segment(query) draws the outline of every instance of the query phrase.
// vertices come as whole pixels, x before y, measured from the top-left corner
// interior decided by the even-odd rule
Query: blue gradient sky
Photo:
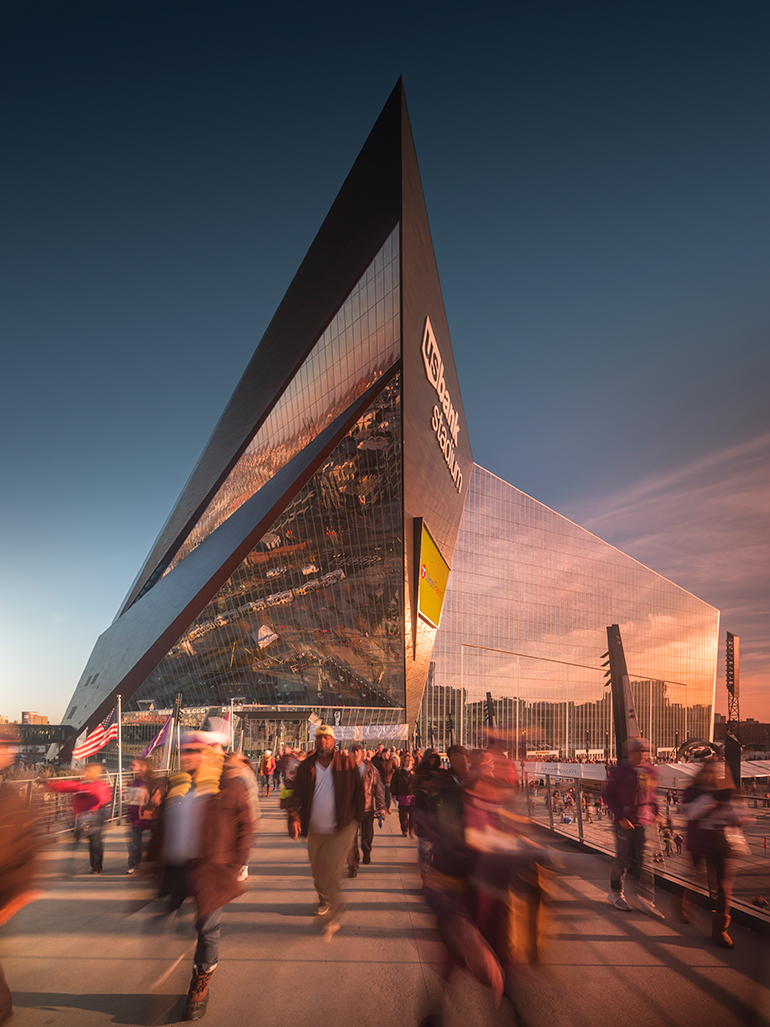
[[[466,7],[346,4],[266,10],[253,3],[6,0],[0,13],[3,132],[0,309],[4,364],[0,387],[3,480],[0,549],[0,714],[35,708],[58,721],[98,634],[108,626],[399,74],[404,79],[474,455],[477,462],[724,610],[723,626],[742,637],[743,715],[770,720],[769,560],[770,180],[770,10],[766,4],[555,4]],[[726,709],[721,675],[716,709]]]

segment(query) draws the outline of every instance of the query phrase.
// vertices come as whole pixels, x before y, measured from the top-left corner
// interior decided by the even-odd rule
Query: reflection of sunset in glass
[[[566,755],[599,755],[612,731],[611,702],[601,665],[608,624],[620,624],[640,726],[655,748],[667,750],[688,736],[708,736],[711,722],[719,614],[715,609],[476,465],[454,556],[441,629],[436,640],[432,694],[426,695],[422,717],[441,723],[444,708],[457,711],[465,705],[466,743],[477,744],[483,722],[483,701],[489,691],[497,703],[498,726],[512,728],[525,738],[527,750],[559,750]]]
[[[169,570],[177,564],[357,398],[398,358],[400,343],[399,231],[396,227],[333,319],[198,522],[169,565]]]
[[[231,696],[241,696],[244,702],[286,706],[289,719],[292,705],[321,708],[342,705],[366,711],[366,723],[399,723],[404,700],[402,546],[400,473],[401,383],[397,374],[280,516],[141,687],[129,706],[151,698],[160,706],[170,705],[176,692],[183,691],[187,706],[227,703]]]

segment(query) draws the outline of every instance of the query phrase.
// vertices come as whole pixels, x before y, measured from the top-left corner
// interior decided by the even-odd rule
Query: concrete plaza
[[[415,1027],[428,1012],[442,1012],[446,1027],[499,1027],[516,1023],[528,1027],[734,1027],[770,1023],[770,939],[739,924],[731,929],[736,949],[724,951],[709,941],[709,912],[696,908],[689,926],[676,920],[674,894],[659,890],[659,904],[667,920],[654,921],[637,912],[621,913],[607,903],[608,857],[578,851],[563,841],[553,843],[560,867],[552,877],[550,914],[541,967],[522,966],[513,975],[517,1014],[506,998],[496,1011],[489,994],[464,972],[455,970],[447,985],[441,979],[442,950],[432,917],[423,900],[413,841],[401,838],[395,813],[375,833],[374,862],[345,884],[349,911],[342,930],[327,944],[319,934],[319,922],[311,916],[315,899],[303,844],[288,839],[283,815],[272,797],[264,802],[261,834],[252,853],[250,890],[224,911],[220,965],[215,974],[205,1023],[213,1027],[232,1024],[365,1025],[373,1023]],[[106,1024],[155,1025],[178,1022],[190,974],[194,937],[188,903],[180,931],[161,934],[150,882],[126,875],[126,829],[107,831],[104,875],[89,877],[84,852],[72,867],[66,844],[53,844],[44,852],[44,898],[17,915],[0,935],[0,957],[15,999],[14,1027],[101,1027]]]

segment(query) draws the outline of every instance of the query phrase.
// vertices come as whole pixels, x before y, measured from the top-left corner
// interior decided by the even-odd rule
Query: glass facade
[[[399,231],[397,227],[389,237],[310,353],[192,531],[168,564],[165,571],[172,569],[372,385],[400,356],[400,284]]]
[[[607,625],[619,624],[641,730],[661,754],[688,737],[711,736],[720,612],[475,464],[474,465],[420,719],[422,741],[448,745],[450,724],[456,740],[475,747],[483,738],[485,697],[491,692],[498,727],[510,728],[518,739],[518,755],[545,753],[568,759],[584,756],[602,758],[606,745],[614,757],[611,703],[601,658],[607,649]]]
[[[401,444],[401,376],[396,374],[298,495],[292,501],[182,637],[135,694],[126,708],[140,709],[151,699],[157,707],[170,706],[181,691],[185,707],[227,706],[232,698],[240,703],[311,709],[338,707],[396,710],[401,718],[404,701],[404,624]]]

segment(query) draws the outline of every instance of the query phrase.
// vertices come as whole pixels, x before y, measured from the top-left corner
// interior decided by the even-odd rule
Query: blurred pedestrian
[[[730,771],[724,763],[711,759],[705,761],[699,773],[683,794],[684,812],[687,822],[687,845],[697,874],[704,860],[708,869],[712,871],[716,882],[715,906],[712,915],[712,938],[720,947],[733,948],[733,942],[727,932],[731,921],[730,914],[732,895],[736,869],[736,862],[728,841],[727,832],[749,819],[738,803],[736,791]],[[685,888],[682,897],[681,920],[689,922],[687,909],[689,894]]]
[[[146,831],[149,836],[157,825],[159,811],[165,789],[165,778],[155,774],[149,761],[143,758],[137,758],[132,763],[132,778],[126,789],[125,795],[128,806],[130,826],[127,875],[133,874],[139,869],[143,856],[143,838]]]
[[[392,800],[391,782],[398,765],[397,760],[394,759],[389,748],[385,747],[377,754],[373,757],[371,761],[373,765],[379,772],[384,786],[385,796],[385,809],[388,814],[391,814]]]
[[[616,908],[627,911],[632,908],[625,896],[623,886],[627,870],[634,854],[640,868],[639,891],[636,900],[637,907],[649,916],[660,919],[665,918],[654,902],[654,875],[650,863],[650,845],[658,846],[657,837],[650,836],[649,829],[655,825],[659,814],[656,793],[656,770],[649,762],[650,745],[644,738],[632,737],[624,744],[625,758],[610,770],[602,796],[615,821],[615,856],[611,869],[610,889],[607,898]]]
[[[260,762],[259,771],[262,787],[262,795],[266,797],[269,795],[276,763],[271,750],[266,750]]]
[[[243,783],[248,797],[252,823],[253,834],[257,833],[261,816],[261,811],[259,799],[259,789],[253,766],[245,754],[238,752],[231,752],[225,758],[226,769]],[[238,881],[242,882],[248,878],[248,862],[242,866],[238,875]]]
[[[399,822],[403,838],[413,833],[412,818],[415,799],[415,792],[416,778],[413,770],[414,764],[413,757],[407,753],[403,758],[401,767],[394,774],[391,784],[398,806]]]
[[[34,888],[34,858],[40,844],[28,806],[21,799],[17,789],[4,781],[0,786],[0,927],[8,922],[15,913],[32,901],[41,897],[42,893]],[[0,736],[0,773],[13,763],[15,749],[19,740],[12,728]],[[11,993],[0,964],[0,1027],[7,1023],[13,1014]]]
[[[73,808],[75,816],[73,852],[76,852],[82,839],[87,838],[89,846],[90,875],[101,875],[103,868],[103,830],[107,815],[107,807],[112,796],[112,792],[109,783],[105,780],[103,766],[99,763],[88,763],[80,779],[76,781],[55,779],[47,779],[44,783],[47,789],[61,793],[71,793],[73,797]]]
[[[379,772],[371,761],[365,760],[362,746],[355,744],[350,750],[363,783],[365,796],[364,811],[360,826],[361,850],[361,863],[370,865],[373,844],[374,828],[374,819],[383,815],[385,801],[384,788]],[[358,844],[359,830],[356,830],[348,856],[348,878],[357,877],[359,866],[359,849]]]
[[[415,768],[415,800],[413,816],[413,824],[418,840],[418,859],[423,878],[429,865],[432,848],[435,838],[435,826],[437,783],[442,772],[440,758],[437,750],[428,750]]]
[[[292,797],[289,801],[289,835],[294,838],[307,838],[308,854],[318,899],[315,915],[325,917],[324,934],[328,941],[340,926],[339,919],[342,908],[340,896],[340,875],[354,838],[364,815],[365,803],[364,783],[355,760],[350,754],[335,750],[335,732],[329,725],[319,725],[315,734],[315,751],[298,765]]]
[[[209,983],[219,960],[220,924],[223,906],[245,892],[245,885],[239,879],[239,871],[247,863],[253,830],[253,822],[248,795],[239,770],[225,765],[224,744],[228,734],[225,721],[211,719],[201,730],[185,732],[180,753],[181,771],[170,777],[168,790],[161,808],[160,825],[151,840],[150,853],[161,865],[161,896],[168,896],[168,912],[175,915],[188,895],[195,899],[197,940],[191,981],[182,1018],[188,1022],[204,1016],[209,997]]]

